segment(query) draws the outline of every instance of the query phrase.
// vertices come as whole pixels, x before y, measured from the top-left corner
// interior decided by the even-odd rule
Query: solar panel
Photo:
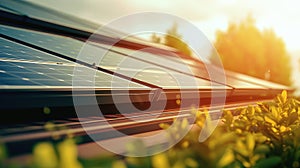
[[[103,44],[96,44],[101,47],[95,47],[95,45],[87,45],[80,41],[65,37],[32,31],[26,31],[22,29],[13,28],[5,26],[0,26],[1,30],[7,35],[12,37],[58,53],[76,59],[78,54],[80,54],[82,47],[83,47],[89,51],[83,53],[85,54],[78,59],[92,65],[93,64],[99,65],[104,68],[123,75],[166,89],[185,88],[209,89],[214,88],[231,89],[228,87],[235,88],[235,93],[239,91],[244,92],[244,89],[261,90],[266,93],[265,88],[282,89],[282,86],[270,83],[271,82],[254,82],[257,80],[248,80],[231,74],[225,76],[226,82],[222,73],[219,69],[209,65],[206,67],[202,64],[196,63],[191,60],[188,60],[177,57],[168,56],[140,51],[135,51],[119,47],[113,47],[112,50],[115,50],[120,53],[111,52],[105,53],[102,57],[98,54],[108,51],[101,48],[108,48]],[[214,81],[218,83],[212,83],[206,80],[195,78],[194,76]],[[206,68],[214,75],[210,79]],[[152,70],[140,70],[150,66],[151,66]],[[126,66],[124,63],[120,65],[126,59]],[[229,86],[229,87],[222,86],[224,85]]]
[[[107,52],[103,57],[100,62],[100,66],[110,69],[118,73],[121,73],[127,76],[131,76],[137,79],[159,86],[163,88],[214,88],[218,87],[222,88],[226,88],[225,86],[216,84],[209,81],[198,78],[193,77],[195,76],[190,76],[161,67],[161,66],[138,60],[113,52]],[[158,59],[155,61],[165,61]],[[101,48],[97,50],[102,50]]]
[[[222,84],[227,85],[233,88],[256,88],[265,89],[266,87],[251,83],[240,80],[235,79],[230,76],[224,76],[220,69],[213,68],[207,63],[205,67],[204,64],[195,63],[191,60],[186,60],[188,59],[181,58],[174,53],[169,52],[170,55],[165,55],[160,53],[154,54],[150,52],[156,52],[152,48],[148,49],[142,50],[137,51],[126,48],[116,47],[118,46],[114,46],[110,49],[122,53],[128,53],[132,57],[150,62],[159,66],[164,67],[178,71],[190,75],[195,76],[209,80],[215,81]],[[108,48],[111,47],[104,44],[100,44]],[[210,76],[211,73],[214,76]]]
[[[150,49],[147,53],[147,49],[144,51],[138,50],[140,51],[135,51],[130,49],[114,46],[110,49],[120,52],[127,53],[134,53],[138,52],[138,54],[132,54],[130,55],[136,58],[143,59],[156,64],[160,66],[164,66],[184,72],[188,74],[192,72],[191,76],[193,75],[215,81],[221,83],[225,81],[218,80],[225,77],[227,85],[237,89],[242,89],[249,88],[247,89],[255,88],[264,89],[268,88],[277,89],[291,89],[283,85],[278,84],[241,74],[232,72],[226,70],[225,75],[223,77],[224,70],[209,63],[204,64],[196,63],[192,60],[188,60],[184,58],[182,58],[171,52],[167,53],[170,55],[160,53],[152,54]],[[104,44],[100,44],[109,48],[110,46]],[[213,74],[213,78],[210,77],[209,74]],[[185,68],[185,67],[189,66],[189,69]],[[207,72],[210,71],[210,73]]]
[[[27,31],[22,29],[14,28],[6,26],[1,25],[0,28],[1,32],[4,34],[17,39],[21,39],[21,40],[50,50],[55,51],[64,55],[67,55],[76,58],[80,50],[83,45],[83,43],[79,41],[71,39],[71,38],[57,36],[44,33],[39,33],[32,31]]]
[[[15,11],[20,14],[50,22],[68,26],[75,27],[85,30],[92,30],[92,31],[98,28],[100,26],[99,25],[80,19],[72,17],[68,15],[62,14],[50,9],[46,8],[33,4],[32,3],[23,1],[22,3],[17,2],[19,1],[11,0],[1,0],[0,5],[8,11]]]
[[[287,90],[292,90],[292,88],[287,86],[276,83],[275,83],[265,80],[257,78],[242,74],[230,71],[226,71],[226,73],[227,75],[232,77],[236,79],[236,80],[245,81],[251,83],[253,83],[264,86],[270,89]]]
[[[102,27],[100,25],[93,22],[88,21],[84,19],[77,18],[70,15],[66,14],[32,3],[24,1],[23,0],[20,4],[18,0],[1,0],[0,3],[0,8],[4,9],[6,11],[13,13],[19,14],[22,16],[26,16],[44,21],[77,29],[90,32],[95,32],[93,31],[98,30],[97,33],[103,35],[117,38],[124,35],[125,34],[121,32],[107,27]],[[133,40],[138,42],[142,42],[142,40],[140,40],[134,37],[128,37],[129,40]],[[101,27],[102,28],[100,30],[99,27]]]
[[[74,137],[82,137],[82,144],[92,139],[87,137],[87,133],[111,138],[111,131],[102,125],[106,120],[115,128],[126,134],[134,134],[158,129],[157,122],[170,122],[177,117],[189,117],[188,113],[192,107],[203,106],[209,110],[212,119],[219,117],[223,107],[232,109],[242,105],[249,105],[258,100],[268,100],[285,88],[292,90],[287,87],[233,72],[226,71],[224,76],[224,70],[206,63],[190,59],[186,56],[179,57],[175,55],[176,49],[147,42],[131,36],[122,39],[123,33],[104,27],[99,31],[100,35],[96,40],[100,43],[84,42],[99,26],[99,25],[24,1],[12,0],[0,0],[1,21],[0,30],[0,82],[1,102],[0,111],[6,113],[0,119],[0,126],[2,130],[6,145],[9,144],[9,153],[13,156],[14,152],[22,154],[26,150],[30,151],[33,144],[43,140],[51,140],[52,133],[59,133],[65,130],[55,130],[45,134],[43,125],[47,121],[65,127],[78,129],[74,133]],[[111,48],[106,44],[115,40],[120,40],[118,45]],[[87,125],[90,132],[80,128]],[[148,46],[153,52],[143,51]],[[45,112],[47,108],[51,109],[51,113]],[[99,109],[104,116],[99,116]],[[83,109],[82,113],[77,111]],[[61,138],[65,137],[63,132]]]
[[[12,86],[10,85],[23,86],[27,85],[49,87],[49,86],[62,87],[62,86],[71,87],[72,85],[72,80],[74,73],[74,69],[76,66],[85,71],[89,72],[94,76],[88,77],[85,75],[80,76],[76,76],[73,80],[78,80],[83,81],[83,86],[90,86],[95,85],[95,87],[102,88],[122,87],[124,88],[128,87],[135,88],[146,88],[145,86],[122,79],[102,72],[97,70],[82,66],[76,64],[71,62],[51,55],[4,39],[0,39],[0,79],[1,77],[0,84],[2,86]],[[113,81],[116,84],[112,84]]]
[[[99,61],[99,66],[127,76],[135,78],[142,81],[156,85],[165,89],[170,88],[198,88],[196,89],[205,88],[223,88],[229,89],[229,88],[219,84],[198,78],[175,71],[167,68],[153,62],[162,62],[166,60],[157,56],[156,58],[143,57],[143,59],[137,59],[137,57],[129,57],[125,54],[113,52],[108,50],[97,47],[93,45],[87,44],[83,49],[80,54],[79,59],[86,61],[90,63],[98,63]],[[188,66],[179,65],[183,68],[188,69]]]
[[[109,51],[94,45],[86,44],[80,41],[74,39],[57,36],[44,33],[40,33],[32,31],[26,31],[21,29],[17,29],[4,26],[0,27],[4,34],[9,36],[47,49],[58,53],[64,55],[77,59],[77,54],[81,55],[79,59],[81,61],[83,61],[91,65],[94,64],[99,65],[99,66],[117,73],[130,77],[164,88],[213,88],[211,87],[219,88],[223,88],[230,89],[227,87],[216,83],[212,83],[209,81],[182,74],[183,73],[176,72],[152,63],[147,62],[147,59],[152,59],[145,56],[143,60],[134,59],[136,58],[127,57],[126,54],[121,54]],[[168,61],[168,60],[159,57],[155,57],[155,61],[159,62]],[[145,67],[149,67],[150,69],[146,70]],[[126,60],[126,64],[124,64],[124,60]],[[187,66],[182,67],[187,69]]]
[[[283,85],[278,84],[248,76],[227,71],[225,76],[226,80],[226,83],[224,83],[224,78],[222,70],[208,63],[204,67],[204,64],[195,63],[193,60],[189,60],[181,58],[174,56],[168,56],[157,53],[156,54],[152,54],[148,52],[140,51],[135,51],[130,49],[118,47],[115,46],[111,49],[125,54],[126,55],[130,55],[134,58],[142,60],[169,69],[175,69],[181,72],[192,75],[226,85],[236,89],[258,89],[262,89],[266,88],[273,89],[291,89]],[[84,43],[80,41],[69,38],[42,33],[38,33],[33,31],[25,31],[21,29],[12,28],[5,26],[0,26],[0,28],[5,34],[18,39],[21,39],[32,44],[43,47],[50,50],[58,52],[64,55],[67,55],[74,58],[79,54],[81,49],[84,45]],[[82,61],[92,64],[95,62],[93,56],[94,53],[86,53],[89,54],[85,57],[81,57]],[[97,45],[105,48],[109,47],[104,44],[97,44]],[[213,73],[213,77],[209,77],[208,69],[212,75]],[[90,49],[90,51],[93,52],[94,48]],[[137,53],[132,55],[132,52]],[[188,64],[189,68],[186,68]]]

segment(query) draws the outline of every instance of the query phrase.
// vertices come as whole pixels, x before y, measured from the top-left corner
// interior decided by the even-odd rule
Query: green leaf
[[[44,167],[46,164],[47,168],[56,168],[58,165],[58,160],[53,144],[49,142],[43,142],[36,145],[35,146],[33,150],[33,158],[35,166],[40,167]]]
[[[278,119],[279,117],[279,113],[277,109],[275,108],[277,107],[272,106],[271,109],[272,114],[274,117],[274,118]]]
[[[269,117],[267,116],[264,117],[264,118],[266,122],[267,122],[273,125],[276,125],[276,122]]]
[[[249,152],[251,151],[252,152],[254,148],[255,144],[255,140],[253,135],[251,134],[247,134],[246,141]]]
[[[255,168],[271,168],[276,166],[280,164],[281,162],[281,158],[278,156],[271,156],[271,157],[264,159],[259,160],[257,164],[256,163]]]
[[[224,167],[233,162],[235,158],[233,152],[231,150],[227,150],[219,161],[218,163],[218,167]]]
[[[191,158],[187,158],[187,160],[186,158],[184,162],[185,164],[186,165],[193,168],[195,167],[199,167],[199,165],[197,161]]]
[[[226,134],[225,132],[223,136],[222,134],[222,136],[218,138],[217,143],[218,144],[222,145],[226,143],[228,143],[232,141],[233,141],[237,140],[235,139],[238,138],[234,132],[227,132]]]
[[[165,153],[162,153],[155,155],[151,158],[153,167],[156,168],[169,168],[170,166],[167,156],[166,157]]]
[[[236,144],[236,148],[234,150],[241,155],[245,157],[248,157],[249,153],[246,146],[243,142],[244,141],[238,140],[237,140]]]
[[[113,161],[112,168],[126,168],[126,166],[124,162],[120,160],[118,160],[114,162]]]
[[[268,145],[262,144],[260,145],[259,145],[255,148],[254,153],[259,154],[266,154],[270,152],[270,147]]]
[[[282,102],[285,103],[287,99],[287,91],[285,90],[283,90],[281,94]]]
[[[255,135],[254,133],[255,139],[258,144],[263,143],[267,140],[267,137],[261,133],[256,133]]]
[[[5,160],[7,157],[7,152],[6,148],[4,144],[0,143],[0,164],[1,162],[1,161]]]
[[[296,112],[291,112],[293,113],[289,113],[291,114],[289,115],[287,120],[288,124],[289,125],[293,124],[298,118],[298,113]]]

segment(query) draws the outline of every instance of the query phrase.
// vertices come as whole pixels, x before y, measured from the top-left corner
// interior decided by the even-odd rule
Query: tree
[[[152,34],[151,39],[151,41],[157,43],[161,43],[167,46],[169,46],[175,48],[180,52],[184,54],[184,55],[191,56],[191,51],[188,45],[182,40],[182,36],[178,33],[178,27],[176,23],[175,22],[171,28],[167,30],[167,33],[163,36],[165,37],[159,37],[155,34]]]
[[[151,35],[151,41],[155,43],[161,43],[161,37],[157,35],[154,33]]]
[[[238,24],[230,23],[226,32],[218,31],[215,43],[215,47],[218,52],[224,68],[230,70],[238,72],[259,78],[269,80],[273,82],[279,83],[287,85],[291,85],[291,78],[290,80],[291,72],[290,57],[286,50],[285,45],[282,39],[276,36],[273,30],[270,29],[261,31],[255,26],[255,20],[251,17],[249,17],[244,20]],[[213,64],[217,63],[216,59],[219,59],[217,55],[213,55],[209,58]]]

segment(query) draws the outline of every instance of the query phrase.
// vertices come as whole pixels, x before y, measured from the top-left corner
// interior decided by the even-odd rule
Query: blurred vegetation
[[[133,157],[121,157],[113,155],[107,156],[101,156],[89,159],[77,159],[77,148],[74,140],[69,138],[62,142],[54,144],[50,142],[41,142],[34,147],[32,157],[32,162],[27,165],[9,164],[5,161],[7,157],[4,144],[0,146],[0,165],[7,167],[27,167],[38,168],[42,167],[55,168],[105,167],[120,168],[137,168],[142,167],[171,168],[194,168],[198,167],[213,168],[240,168],[244,167],[267,168],[273,167],[278,168],[300,168],[300,103],[297,99],[287,97],[287,93],[285,90],[271,102],[265,102],[231,111],[224,111],[221,122],[210,137],[204,143],[199,143],[198,138],[204,123],[208,120],[208,128],[212,122],[209,117],[208,111],[200,111],[197,109],[192,109],[192,113],[196,115],[196,123],[197,127],[193,129],[178,143],[168,151],[153,156],[137,158]],[[188,121],[185,119],[180,121],[176,120],[175,126],[168,137],[176,137],[179,132],[175,131],[188,127]],[[146,148],[141,142],[134,142],[129,145],[128,152],[132,152]],[[161,123],[160,126],[164,129],[170,128],[168,124]]]
[[[273,30],[269,29],[261,31],[255,26],[255,21],[250,15],[247,18],[239,23],[230,23],[226,31],[218,31],[216,36],[215,47],[219,54],[220,58],[216,55],[212,55],[210,59],[212,63],[217,63],[216,59],[221,59],[224,68],[230,70],[238,72],[259,78],[269,80],[274,82],[283,84],[287,85],[291,85],[291,78],[290,80],[291,72],[290,57],[281,38],[277,37]]]
[[[167,30],[166,34],[162,37],[161,37],[154,33],[153,35],[152,33],[151,40],[152,42],[164,44],[164,45],[172,47],[176,49],[180,52],[187,56],[191,56],[192,53],[188,45],[182,40],[182,36],[178,33],[178,26],[175,22],[171,28]]]

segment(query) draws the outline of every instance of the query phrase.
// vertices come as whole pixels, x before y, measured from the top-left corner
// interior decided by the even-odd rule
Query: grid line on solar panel
[[[266,87],[236,79],[233,78],[224,74],[224,69],[222,73],[220,69],[221,68],[212,68],[212,67],[209,63],[203,64],[196,64],[195,62],[187,60],[183,58],[181,58],[174,53],[170,52],[169,55],[165,55],[158,53],[157,55],[150,52],[154,52],[152,48],[148,49],[147,48],[144,50],[134,51],[130,49],[114,46],[110,49],[119,53],[136,53],[129,56],[139,59],[141,59],[142,58],[148,60],[154,64],[156,64],[160,66],[167,66],[176,71],[186,73],[184,74],[194,75],[197,77],[208,80],[214,81],[220,83],[226,84],[231,87],[236,88],[256,88],[265,89]],[[160,59],[160,61],[156,61],[154,60],[158,60],[158,56]],[[105,47],[109,48],[110,46],[106,45]],[[189,69],[188,69],[184,67],[189,66]]]
[[[227,85],[234,88],[256,88],[254,87],[261,88],[271,88],[280,89],[284,88],[289,89],[288,87],[284,87],[283,85],[280,85],[266,81],[259,81],[255,79],[257,78],[241,77],[238,75],[233,74],[229,73],[230,74],[226,77],[227,79],[227,81],[226,85]],[[60,49],[66,47],[65,43],[59,43],[63,45],[61,47],[56,45],[56,49]],[[199,76],[198,74],[200,73],[194,73],[197,74],[197,77],[207,79],[209,78],[202,77],[202,73],[201,72]],[[72,55],[76,54],[76,52],[69,50],[68,50]],[[41,44],[45,43],[45,41],[41,40],[37,41]],[[51,37],[49,40],[48,38],[45,40],[50,42],[52,41]],[[23,34],[18,35],[21,37],[25,37],[25,35]],[[221,83],[222,82],[218,82],[217,79],[213,79],[213,81],[215,81],[219,83]],[[51,13],[56,17],[57,13]],[[32,34],[32,36],[35,36],[37,34]],[[88,60],[86,61],[90,61],[92,60]],[[200,68],[198,68],[198,72]],[[175,61],[176,63],[176,60],[172,60]],[[14,3],[18,1],[13,2]],[[44,11],[39,11],[42,12]]]
[[[73,39],[58,36],[54,35],[38,33],[33,31],[27,31],[20,29],[10,27],[6,26],[0,25],[0,29],[2,32],[4,34],[17,39],[37,45],[50,50],[58,52],[64,55],[72,56],[74,59],[80,51],[80,50],[83,44],[83,43],[76,40],[71,40]]]
[[[69,51],[73,51],[74,53],[79,52],[84,43],[73,39],[68,38],[64,38],[57,36],[50,36],[45,34],[28,31],[23,31],[19,29],[13,29],[5,27],[1,27],[2,30],[5,30],[5,34],[12,36],[15,38],[19,38],[20,34],[23,34],[22,40],[41,46],[47,49],[53,50],[61,54],[76,58],[76,56]],[[112,52],[108,52],[101,61],[100,66],[106,67],[108,69],[113,70],[127,76],[133,71],[137,70],[133,67],[137,64],[146,67],[150,65],[144,62],[140,61]],[[160,74],[160,78],[155,78],[155,73],[145,73],[147,78],[136,77],[142,80],[155,85],[159,85],[167,87],[175,87],[174,82],[162,80],[167,78],[168,75],[165,74],[165,77]],[[94,63],[95,55],[100,49],[102,53],[104,49],[90,45],[88,47],[92,47],[86,55],[81,61],[87,62],[91,64]],[[184,84],[184,87],[198,87],[203,86],[210,87],[212,83],[205,81],[199,79],[189,78],[192,81],[196,80],[196,82],[193,86],[183,82],[180,84]],[[129,66],[120,68],[121,67],[117,67],[124,58],[126,58],[133,64],[129,64]],[[46,43],[41,40],[45,39],[49,39],[51,38],[54,43]],[[58,44],[68,44],[68,50],[64,47],[57,47]],[[178,73],[170,71],[167,73],[176,75],[178,78]],[[182,79],[183,76],[180,74]],[[135,77],[134,75],[130,77]]]
[[[3,26],[2,25],[1,29],[5,30],[5,34],[11,36],[11,37],[20,39],[20,34],[23,34],[25,36],[21,39],[29,43],[34,44],[66,56],[76,59],[77,55],[71,53],[70,51],[84,55],[79,60],[87,63],[91,65],[100,62],[99,66],[117,73],[154,85],[166,88],[211,88],[225,88],[229,89],[228,87],[205,80],[196,78],[193,76],[188,76],[181,73],[175,72],[170,70],[150,63],[146,60],[144,61],[133,58],[114,52],[108,51],[102,47],[102,48],[95,46],[96,45],[85,44],[82,42],[74,39],[57,36],[52,36],[48,34],[43,33],[39,33],[31,31],[25,31],[20,29],[16,29]],[[147,67],[154,68],[154,71],[150,73],[146,73],[147,69],[144,68]],[[41,40],[46,39],[51,39],[52,43],[46,43]],[[56,47],[61,44],[67,44],[66,47]],[[142,73],[142,76],[137,76],[133,73]],[[124,61],[126,59],[126,65],[121,65]],[[190,81],[190,83],[184,82],[183,79]],[[173,80],[166,80],[171,76]],[[178,85],[173,85],[175,81]],[[84,46],[83,50],[82,50],[81,46]],[[188,66],[182,65],[186,68]],[[98,53],[104,53],[102,55]]]
[[[252,88],[261,89],[271,88],[274,89],[290,89],[289,87],[274,83],[268,81],[237,73],[228,71],[225,72],[225,76],[223,76],[224,70],[209,63],[201,64],[195,62],[195,61],[182,58],[176,55],[176,53],[171,52],[167,53],[155,52],[154,49],[155,54],[153,54],[153,48],[147,49],[147,47],[145,51],[141,50],[137,51],[141,54],[132,54],[129,56],[139,59],[146,59],[155,64],[162,66],[168,65],[168,67],[176,68],[176,70],[189,74],[190,70],[195,76],[200,78],[214,81],[219,83],[223,83],[224,81],[218,79],[226,78],[226,82],[227,86],[238,89],[254,89]],[[121,53],[131,53],[138,52],[133,50],[116,46],[112,46],[101,44],[101,47],[104,47],[116,52]],[[188,65],[191,69],[188,70],[183,68],[181,64]],[[159,56],[161,61],[153,61],[158,59]],[[213,74],[213,78],[208,75]],[[99,44],[94,43],[98,46]]]
[[[0,26],[3,31],[5,32],[5,34],[15,38],[19,39],[21,35],[26,38],[22,38],[23,41],[29,42],[36,45],[41,46],[45,48],[59,53],[74,58],[79,54],[81,49],[84,45],[84,43],[73,39],[57,36],[51,36],[46,34],[28,31],[23,31],[20,29],[14,29],[3,26],[2,27]],[[92,47],[88,50],[92,53],[84,53],[87,55],[84,57],[80,60],[88,63],[93,65],[94,61],[94,57],[97,53],[92,51],[96,51],[101,49],[94,47],[92,46],[94,45],[90,45],[87,47]],[[110,63],[115,63],[116,59],[112,62],[110,60],[106,62],[101,65],[109,65]],[[170,66],[182,67],[182,64],[174,64],[174,63]],[[145,54],[145,58],[139,61],[143,61],[146,62],[148,61],[146,56]],[[160,59],[166,61],[168,61],[161,58],[157,58],[156,56],[156,59]],[[45,39],[49,41],[50,42],[45,42]],[[141,58],[135,57],[135,59],[139,59]],[[172,60],[167,63],[172,63]],[[101,60],[104,61],[106,60]]]
[[[133,77],[139,80],[145,81],[152,84],[165,88],[206,88],[214,88],[221,87],[225,88],[225,86],[212,82],[198,78],[196,78],[192,75],[188,75],[175,71],[164,66],[160,66],[154,63],[148,62],[146,57],[145,60],[141,60],[137,57],[133,57],[123,54],[105,50],[106,49],[96,47],[92,45],[87,44],[80,53],[84,56],[88,55],[91,51],[95,53],[102,53],[92,62],[99,62],[99,66],[130,77]],[[176,68],[186,68],[186,72],[193,73],[189,69],[189,67],[183,64],[178,64]],[[157,57],[156,61],[163,61],[164,59]],[[141,74],[143,75],[136,75]],[[191,81],[187,82],[184,81]]]
[[[3,26],[1,27],[0,25],[1,28],[5,33],[6,34],[10,36],[18,39],[20,35],[27,38],[22,38],[23,41],[29,42],[33,44],[41,46],[45,48],[73,58],[77,58],[76,57],[80,51],[80,50],[84,44],[84,43],[81,42],[73,39],[57,36],[52,36],[45,34],[34,32],[27,31],[23,31],[19,29],[14,29]],[[97,51],[96,48],[91,45],[88,45],[93,48],[89,51],[94,53],[86,53],[87,55],[81,61],[84,61],[90,64],[94,63],[94,57],[96,53],[97,52],[93,52],[94,50]],[[44,39],[52,41],[51,43],[47,43],[43,41]],[[140,60],[148,62],[145,58],[144,60]],[[138,59],[137,57],[134,58]]]
[[[108,88],[115,87],[127,87],[129,86],[133,88],[146,88],[146,87],[120,78],[109,75],[99,71],[70,62],[40,51],[3,39],[0,39],[0,50],[4,52],[0,52],[0,85],[21,85],[56,86],[67,86],[71,87],[73,81],[79,80],[84,82],[84,86],[92,86],[95,82],[95,87],[104,87]],[[83,70],[88,68],[87,72],[92,72],[96,76],[92,76],[88,81],[86,78],[86,73],[82,76],[77,75],[75,80],[73,79],[74,75],[74,70],[75,66],[80,66]],[[25,52],[19,52],[21,51],[27,51]],[[95,81],[93,84],[93,79]]]

